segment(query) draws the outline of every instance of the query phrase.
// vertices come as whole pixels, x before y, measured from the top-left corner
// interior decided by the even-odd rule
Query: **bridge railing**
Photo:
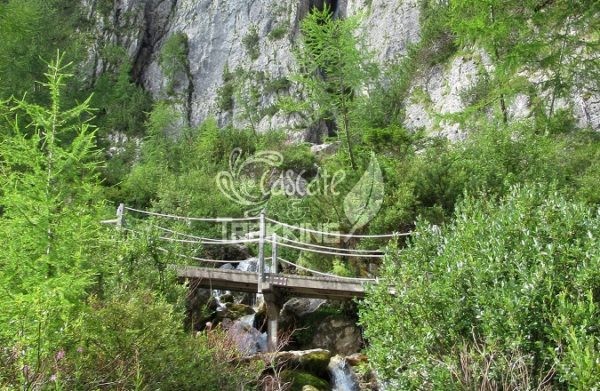
[[[294,239],[274,233],[268,235],[267,224],[272,224],[289,230],[342,239],[362,238],[383,239],[389,239],[411,235],[411,232],[373,235],[362,235],[323,231],[292,225],[270,218],[262,211],[259,216],[239,218],[225,217],[217,217],[213,218],[184,216],[137,209],[120,204],[117,210],[116,219],[103,221],[108,224],[115,224],[118,229],[136,233],[142,233],[126,225],[125,216],[127,212],[136,213],[146,216],[188,222],[198,222],[221,223],[241,222],[258,223],[258,238],[232,239],[219,239],[202,237],[178,231],[155,224],[150,224],[162,234],[157,238],[165,242],[188,244],[217,245],[224,245],[258,243],[258,260],[257,271],[259,279],[259,286],[267,280],[267,269],[265,263],[265,244],[271,247],[270,274],[275,275],[279,273],[279,264],[283,264],[312,274],[316,276],[341,280],[368,281],[377,281],[373,278],[367,278],[345,277],[314,270],[287,260],[279,256],[279,247],[329,256],[334,256],[373,259],[380,259],[384,257],[384,253],[379,250],[343,248],[322,245]],[[206,263],[219,264],[232,263],[237,261],[202,258],[181,254],[173,254],[180,257]],[[163,247],[158,247],[158,250],[167,253],[172,253]]]

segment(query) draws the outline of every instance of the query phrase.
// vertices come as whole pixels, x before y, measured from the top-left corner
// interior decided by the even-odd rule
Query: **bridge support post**
[[[258,293],[261,293],[262,288],[262,284],[264,280],[265,275],[264,256],[264,246],[266,233],[265,220],[265,213],[263,209],[260,214],[259,226],[259,230],[258,257],[258,271],[257,269],[258,275]]]
[[[273,352],[277,351],[279,347],[278,334],[279,315],[280,313],[281,307],[279,298],[275,292],[271,289],[267,291],[263,291],[264,298],[267,308],[267,344],[268,352]]]
[[[273,232],[272,237],[272,248],[271,246],[272,251],[271,272],[272,276],[278,274],[278,262],[277,257],[278,259],[277,238],[277,234]]]
[[[120,203],[118,208],[117,210],[117,214],[116,225],[118,229],[121,229],[123,227],[124,221],[124,216],[125,208],[124,203]]]

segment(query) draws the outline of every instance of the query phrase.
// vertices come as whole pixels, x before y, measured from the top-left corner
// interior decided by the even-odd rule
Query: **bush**
[[[161,49],[159,57],[159,63],[168,81],[167,88],[167,94],[172,95],[174,94],[178,75],[189,71],[188,56],[188,39],[185,33],[178,32],[167,39]]]
[[[523,365],[524,375],[510,381],[522,382],[519,389],[530,389],[540,385],[545,377],[549,386],[585,389],[600,382],[596,364],[600,358],[600,331],[596,326],[600,320],[598,305],[600,298],[600,215],[583,204],[571,202],[554,192],[541,191],[539,186],[514,187],[499,202],[484,196],[479,200],[469,196],[456,208],[455,221],[440,232],[439,228],[420,222],[408,248],[401,250],[391,249],[386,257],[383,283],[369,294],[361,309],[361,322],[371,343],[369,353],[374,366],[382,378],[402,389],[470,389],[468,383],[474,381],[480,386],[485,379],[500,388],[510,368]],[[390,296],[388,289],[392,285],[396,295]]]
[[[195,336],[182,332],[183,317],[174,311],[174,307],[150,291],[139,290],[116,296],[104,302],[92,298],[89,303],[90,307],[80,325],[80,335],[63,336],[63,347],[45,359],[38,369],[35,377],[29,377],[28,382],[33,389],[99,389],[132,390],[157,389],[172,390],[238,390],[240,385],[250,385],[256,381],[262,367],[260,363],[235,364],[239,354],[221,331]],[[10,376],[17,378],[21,370],[14,365],[10,352],[1,351],[0,356],[4,364],[0,374],[0,385],[11,385],[3,382]]]
[[[260,52],[260,48],[259,44],[260,38],[256,26],[252,26],[248,31],[248,33],[242,38],[242,42],[248,54],[253,61],[259,58]]]

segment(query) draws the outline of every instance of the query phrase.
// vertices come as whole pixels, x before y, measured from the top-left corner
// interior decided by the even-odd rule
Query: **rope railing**
[[[170,237],[163,236],[159,236],[155,239],[172,242],[191,244],[219,245],[239,244],[248,243],[257,243],[261,240],[259,238],[251,239],[227,240],[212,239],[206,240],[196,240],[178,239]],[[146,234],[141,231],[128,228],[122,228],[126,231],[141,235]]]
[[[167,218],[177,220],[189,221],[210,222],[222,223],[225,222],[233,222],[254,221],[258,221],[259,217],[234,218],[230,217],[218,217],[214,218],[196,217],[179,216],[177,215],[146,211],[132,208],[125,206],[124,209],[128,211],[134,212],[147,215],[152,216]]]
[[[272,263],[276,264],[277,261],[283,263],[314,275],[325,277],[333,279],[353,281],[372,282],[379,281],[375,278],[364,278],[340,276],[333,274],[319,271],[305,267],[287,260],[274,254]],[[271,243],[274,249],[278,246],[288,247],[311,252],[332,255],[358,257],[381,258],[384,254],[345,254],[333,252],[302,248],[284,243],[278,242],[274,235],[274,239],[264,241]],[[175,256],[200,262],[216,264],[229,264],[244,261],[242,260],[218,260],[193,256],[183,254],[167,250],[163,247],[156,247],[156,249],[164,253],[175,255]],[[194,244],[203,242],[196,240],[195,241],[189,240],[177,239],[165,237],[157,237],[161,240]],[[134,233],[142,236],[145,232],[124,227],[125,231]],[[258,259],[259,265],[264,264],[264,260]],[[224,244],[238,241],[220,241]],[[244,240],[247,241],[257,242],[259,239]],[[266,271],[262,270],[258,275],[264,275]],[[277,274],[275,266],[273,274]],[[209,244],[216,244],[212,242]]]
[[[217,242],[217,243],[221,241],[221,239],[208,238],[204,237],[197,236],[173,230],[163,227],[150,223],[148,225],[157,229],[161,231],[167,232],[178,236],[181,236],[192,239],[195,239],[199,241],[213,242]]]
[[[368,278],[362,278],[352,277],[340,276],[328,273],[318,271],[293,263],[282,258],[278,257],[278,261],[301,270],[317,275],[323,276],[325,277],[329,277],[333,279],[337,279],[357,281],[374,282],[378,279]]]
[[[117,219],[103,222],[114,224],[120,229],[142,235],[147,233],[124,226],[125,211],[151,216],[188,222],[196,221],[221,223],[234,222],[258,222],[259,232],[259,238],[229,239],[215,239],[198,236],[168,228],[155,224],[155,220],[145,222],[158,232],[156,239],[161,241],[175,243],[209,245],[224,245],[258,243],[258,263],[259,285],[260,292],[260,281],[264,282],[265,274],[265,244],[270,244],[272,255],[272,273],[277,275],[277,265],[278,261],[306,272],[333,279],[357,281],[377,281],[377,279],[338,276],[333,274],[318,271],[296,264],[278,256],[277,251],[278,246],[290,249],[331,256],[361,258],[384,258],[384,253],[380,250],[343,248],[324,245],[277,235],[267,236],[267,229],[266,222],[296,231],[338,238],[393,238],[412,235],[412,232],[375,235],[358,235],[324,231],[288,224],[266,217],[263,211],[259,217],[233,218],[224,217],[208,218],[181,216],[172,214],[153,212],[127,207],[122,203],[117,210]],[[163,247],[156,247],[159,251],[195,261],[218,264],[234,263],[241,261],[219,260],[190,256],[168,250]]]
[[[385,254],[365,254],[349,253],[345,253],[334,251],[328,251],[310,248],[303,247],[294,245],[287,243],[277,242],[276,241],[276,245],[280,246],[313,253],[346,257],[365,258],[383,258]],[[271,244],[275,243],[270,239],[265,239],[265,242],[271,243]],[[331,249],[337,249],[336,247]]]
[[[229,264],[238,262],[242,262],[238,260],[231,261],[233,260],[218,260],[203,258],[192,256],[182,254],[178,253],[173,253],[173,255],[183,258],[189,259],[197,261],[210,263],[221,264]],[[172,253],[172,252],[168,250],[161,247],[157,247],[158,250],[164,253]]]
[[[380,256],[383,252],[378,250],[358,249],[345,249],[337,247],[324,246],[306,242],[301,241],[297,241],[286,237],[279,236],[278,239],[287,242],[292,243],[298,245],[303,245],[313,247],[318,249],[322,249],[329,250],[337,249],[342,252],[353,253],[360,253],[371,254],[375,253]]]
[[[122,205],[123,211],[128,211],[143,214],[149,216],[161,217],[171,219],[183,221],[213,222],[215,223],[238,222],[259,222],[261,218],[259,217],[244,217],[240,218],[230,217],[214,217],[216,218],[182,216],[171,214],[142,210]],[[382,234],[365,235],[353,234],[348,234],[333,232],[321,231],[305,227],[288,224],[265,216],[264,220],[273,224],[293,230],[332,237],[345,238],[358,238],[362,239],[367,238],[375,239],[380,238],[390,238],[406,236],[410,236],[413,232]],[[106,223],[113,222],[115,220],[107,220]]]
[[[309,228],[292,225],[288,224],[266,217],[266,221],[284,227],[294,230],[299,231],[312,233],[320,235],[327,236],[343,238],[391,238],[403,236],[408,236],[412,234],[411,232],[405,233],[395,233],[389,234],[369,235],[345,234],[340,233],[330,232],[314,230]]]
[[[258,243],[261,239],[250,239],[228,240],[215,240],[207,241],[197,240],[179,239],[161,236],[157,238],[159,239],[172,242],[191,244],[217,245],[243,244],[248,243]]]

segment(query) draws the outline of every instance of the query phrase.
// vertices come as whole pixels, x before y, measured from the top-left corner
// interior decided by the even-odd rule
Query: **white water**
[[[358,381],[351,367],[347,364],[346,360],[341,356],[337,355],[332,357],[328,366],[331,380],[332,391],[360,391]]]

